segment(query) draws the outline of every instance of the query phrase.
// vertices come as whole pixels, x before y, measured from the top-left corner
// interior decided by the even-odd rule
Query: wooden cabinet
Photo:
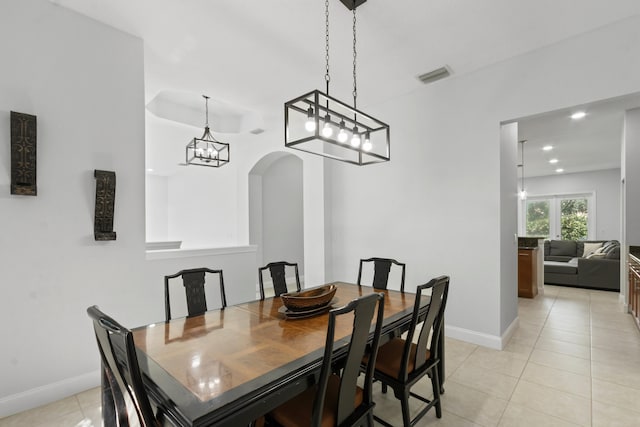
[[[537,261],[539,248],[518,248],[518,297],[533,298],[537,295],[538,291],[537,281],[538,277],[538,268]]]
[[[640,258],[630,254],[628,257],[629,290],[629,310],[638,326],[640,327]]]

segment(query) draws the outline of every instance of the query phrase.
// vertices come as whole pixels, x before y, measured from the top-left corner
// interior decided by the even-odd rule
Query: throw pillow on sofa
[[[608,255],[604,253],[594,253],[596,252],[592,253],[585,257],[588,259],[603,259]]]
[[[614,245],[612,249],[606,252],[605,257],[607,259],[620,259],[620,246],[616,245]]]
[[[584,248],[583,253],[581,256],[586,258],[587,257],[591,254],[595,252],[604,245],[601,243],[591,243],[585,242],[584,244]]]
[[[597,250],[592,253],[594,254],[605,254],[605,250],[608,249],[608,246],[603,246],[597,249]]]

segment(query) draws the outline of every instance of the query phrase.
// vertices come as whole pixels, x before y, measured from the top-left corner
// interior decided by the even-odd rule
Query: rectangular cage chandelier
[[[195,137],[186,145],[186,164],[211,167],[220,167],[229,163],[230,157],[230,153],[229,144],[216,140],[210,132],[208,117],[208,104],[209,96],[202,95],[205,100],[206,121],[203,135],[199,138]]]
[[[367,0],[341,0],[347,8],[353,11],[353,106],[330,96],[329,91],[330,76],[329,71],[329,0],[325,0],[326,39],[326,71],[325,75],[326,91],[314,90],[285,103],[285,143],[286,147],[361,166],[390,161],[390,130],[389,125],[357,109],[356,50],[356,8]]]
[[[388,125],[318,90],[315,90],[285,103],[285,146],[291,148],[358,165],[366,165],[390,160],[390,129]]]

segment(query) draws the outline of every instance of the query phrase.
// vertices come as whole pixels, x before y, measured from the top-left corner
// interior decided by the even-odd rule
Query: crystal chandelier
[[[212,167],[220,167],[228,163],[230,151],[229,144],[218,141],[213,137],[210,131],[208,117],[208,104],[209,96],[202,95],[205,100],[206,121],[203,135],[199,138],[195,138],[186,145],[186,161],[187,165],[196,165]]]
[[[330,78],[329,59],[329,0],[325,0],[325,74],[326,92],[315,90],[285,103],[285,146],[291,148],[358,165],[365,165],[390,161],[390,130],[388,125],[357,109],[357,79],[356,66],[357,62],[356,37],[356,8],[367,0],[341,0],[353,13],[353,106],[330,96],[329,91]]]

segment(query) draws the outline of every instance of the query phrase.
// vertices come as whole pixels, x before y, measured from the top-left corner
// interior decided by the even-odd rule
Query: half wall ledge
[[[146,254],[146,260],[158,260],[182,258],[187,258],[203,256],[213,256],[233,254],[257,252],[257,245],[247,245],[245,246],[239,246],[215,248],[174,249],[154,250],[147,249]]]

